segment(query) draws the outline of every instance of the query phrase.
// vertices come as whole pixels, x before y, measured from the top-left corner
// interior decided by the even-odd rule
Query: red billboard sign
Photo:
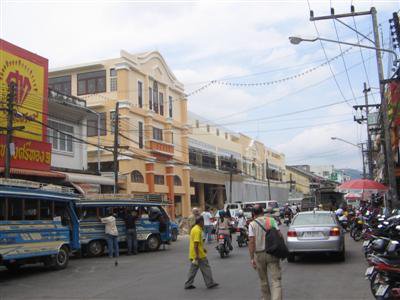
[[[47,81],[48,75],[48,60],[44,58],[12,44],[0,39],[0,94],[1,98],[0,107],[0,127],[7,128],[7,117],[8,113],[6,100],[10,84],[13,83],[16,87],[15,96],[13,100],[14,106],[14,113],[13,127],[19,127],[23,126],[23,130],[14,130],[12,133],[12,153],[11,168],[17,168],[39,170],[47,171],[50,170],[51,160],[51,146],[46,140],[47,123],[48,85]],[[5,166],[5,157],[6,141],[5,136],[6,132],[4,130],[0,132],[0,167]]]

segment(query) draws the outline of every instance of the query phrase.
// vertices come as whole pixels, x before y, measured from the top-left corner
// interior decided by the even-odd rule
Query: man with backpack
[[[268,216],[264,216],[264,211],[262,207],[256,204],[253,208],[253,215],[254,219],[249,226],[249,250],[252,267],[257,270],[260,279],[262,295],[264,300],[282,300],[281,273],[280,258],[267,252],[271,252],[270,250],[271,246],[275,246],[277,237],[269,234],[273,231],[276,234],[278,227],[274,218]],[[271,282],[267,279],[269,274]],[[275,255],[281,255],[281,252]],[[278,237],[279,240],[280,231]]]

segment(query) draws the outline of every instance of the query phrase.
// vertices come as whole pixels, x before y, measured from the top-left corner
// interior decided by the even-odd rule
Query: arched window
[[[182,186],[182,182],[179,176],[175,175],[174,178],[174,185],[177,186]]]
[[[136,170],[131,173],[131,182],[140,183],[144,183],[144,179],[143,175],[138,171]]]

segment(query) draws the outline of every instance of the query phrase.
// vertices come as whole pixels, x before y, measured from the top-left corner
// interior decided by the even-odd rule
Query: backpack
[[[283,259],[287,258],[289,256],[289,252],[284,240],[282,236],[277,228],[271,227],[271,222],[270,218],[267,218],[266,223],[268,229],[267,229],[260,223],[256,220],[254,220],[265,232],[265,252],[269,254],[278,258]]]

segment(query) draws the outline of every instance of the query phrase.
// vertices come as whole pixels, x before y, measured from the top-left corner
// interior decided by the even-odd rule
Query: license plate
[[[367,247],[369,245],[369,241],[364,241],[363,243],[363,247]]]
[[[374,269],[374,267],[371,267],[367,268],[367,269],[365,273],[365,276],[368,276],[372,274]]]
[[[219,242],[219,244],[224,244],[224,239],[220,239]]]
[[[320,237],[324,237],[323,233],[321,232],[303,232],[302,237],[307,238]]]
[[[380,285],[375,295],[376,296],[384,296],[389,287],[389,285]]]

